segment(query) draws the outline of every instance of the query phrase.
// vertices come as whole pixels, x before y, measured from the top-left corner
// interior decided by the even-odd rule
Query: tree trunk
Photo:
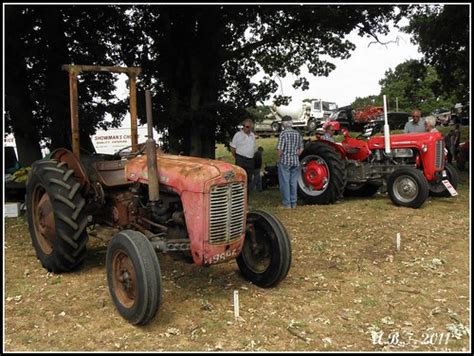
[[[5,98],[6,110],[8,114],[8,124],[11,128],[15,138],[19,162],[23,166],[29,166],[33,162],[42,158],[41,149],[39,144],[40,138],[40,134],[33,115],[32,104],[30,96],[30,91],[28,87],[27,66],[25,58],[23,54],[25,51],[24,43],[21,39],[21,30],[15,25],[20,25],[24,19],[21,14],[21,8],[12,6],[7,9],[8,13],[6,17],[6,33],[5,37],[6,41],[5,50],[8,54],[5,58]]]
[[[71,135],[69,105],[69,93],[68,74],[61,68],[63,64],[68,64],[70,60],[68,49],[67,40],[64,33],[63,24],[63,16],[60,9],[54,6],[50,7],[43,7],[41,12],[41,16],[43,23],[43,33],[49,45],[49,50],[50,53],[45,76],[46,86],[45,84],[47,105],[52,117],[51,144],[51,150],[60,147],[71,148]]]

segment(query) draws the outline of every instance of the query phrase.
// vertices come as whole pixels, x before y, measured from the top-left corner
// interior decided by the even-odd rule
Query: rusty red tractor
[[[211,265],[235,259],[243,276],[260,287],[273,287],[286,277],[291,263],[291,247],[287,231],[277,218],[264,211],[247,212],[247,191],[245,171],[237,166],[221,161],[165,154],[157,150],[152,130],[151,95],[147,90],[146,99],[148,138],[144,146],[137,143],[136,79],[141,68],[65,65],[63,69],[69,71],[71,103],[72,152],[63,148],[53,151],[51,159],[34,162],[27,184],[27,206],[29,229],[36,254],[45,269],[57,273],[72,271],[78,268],[85,258],[88,238],[87,226],[91,224],[104,224],[121,229],[107,245],[106,270],[110,294],[119,313],[132,324],[147,324],[152,320],[160,306],[162,292],[160,267],[156,252],[182,253],[198,265]],[[117,155],[81,154],[78,117],[77,76],[86,71],[126,73],[130,78],[131,150]]]
[[[337,143],[321,140],[308,142],[300,158],[302,169],[298,182],[298,195],[308,204],[330,204],[335,202],[343,196],[373,196],[385,182],[390,199],[395,205],[415,208],[419,208],[426,200],[429,195],[436,196],[452,196],[442,181],[447,179],[455,190],[459,180],[457,171],[452,165],[446,162],[446,158],[443,137],[439,132],[428,133],[404,134],[387,135],[388,143],[384,136],[369,137],[375,133],[372,128],[355,138],[351,137],[348,131],[344,129],[344,138],[342,142]]]

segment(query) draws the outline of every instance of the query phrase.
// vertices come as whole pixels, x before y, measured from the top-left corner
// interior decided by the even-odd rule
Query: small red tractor
[[[443,137],[439,132],[428,133],[402,134],[370,137],[376,132],[371,129],[355,138],[351,137],[345,129],[343,142],[337,143],[321,140],[306,142],[305,148],[300,158],[302,168],[298,183],[298,194],[306,203],[315,204],[332,204],[343,196],[373,196],[385,182],[390,199],[395,205],[416,208],[420,207],[425,201],[430,193],[433,196],[450,196],[451,194],[442,181],[447,179],[455,190],[459,180],[457,170],[450,164],[446,162],[446,158]]]
[[[87,226],[91,224],[104,224],[120,229],[119,233],[113,236],[107,247],[106,270],[110,294],[119,313],[132,324],[147,324],[152,320],[160,306],[162,292],[160,267],[156,252],[182,253],[198,265],[207,266],[235,259],[243,276],[260,287],[273,287],[287,276],[291,262],[291,246],[287,232],[278,219],[264,211],[247,212],[247,198],[246,173],[240,167],[221,161],[165,154],[156,149],[152,128],[150,91],[146,96],[148,138],[144,146],[137,143],[136,78],[141,68],[65,65],[63,69],[69,71],[70,83],[72,138],[72,152],[62,147],[52,152],[51,159],[34,162],[27,184],[27,206],[29,230],[38,259],[47,270],[57,273],[72,271],[78,268],[85,258],[88,238]],[[95,154],[82,154],[79,142],[77,75],[86,71],[126,73],[130,80],[131,148],[115,155]]]

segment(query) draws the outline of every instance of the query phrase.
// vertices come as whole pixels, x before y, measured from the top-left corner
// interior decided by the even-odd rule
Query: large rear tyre
[[[121,316],[134,325],[144,325],[150,322],[156,314],[161,301],[161,274],[158,259],[153,247],[145,235],[139,232],[131,230],[123,230],[113,237],[107,249],[106,263],[107,277],[109,289],[112,299],[117,309]]]
[[[298,179],[298,194],[307,204],[331,204],[340,199],[344,191],[347,179],[347,174],[344,163],[337,152],[325,143],[315,142],[307,146],[300,157],[301,173]]]
[[[424,175],[423,172],[417,169],[408,167],[404,168],[401,168],[393,172],[389,177],[387,183],[387,189],[390,198],[395,205],[414,208],[419,208],[427,199],[429,192],[429,184]]]
[[[85,257],[88,237],[86,229],[88,223],[87,216],[84,210],[86,203],[80,192],[80,184],[74,177],[74,171],[67,168],[66,163],[55,160],[45,160],[34,163],[28,179],[26,190],[27,194],[26,200],[29,231],[36,254],[41,263],[48,271],[58,273],[71,271],[77,268],[83,261]]]
[[[444,185],[439,181],[434,183],[430,183],[430,195],[436,197],[451,197],[451,195]],[[455,167],[450,163],[446,163],[445,167],[447,178],[455,190],[457,188],[459,181],[459,176],[457,171]]]
[[[253,283],[261,287],[273,287],[286,277],[291,264],[291,246],[287,231],[275,216],[263,211],[254,211],[247,214],[247,227],[244,245],[241,252],[236,260],[242,275]]]

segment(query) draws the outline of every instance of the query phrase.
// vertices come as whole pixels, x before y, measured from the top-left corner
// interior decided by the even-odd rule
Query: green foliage
[[[454,95],[455,101],[466,102],[469,97],[469,49],[470,43],[469,38],[470,30],[469,26],[470,8],[469,4],[459,5],[446,4],[442,6],[424,5],[415,5],[408,8],[410,23],[404,30],[413,35],[412,41],[419,45],[420,50],[424,55],[424,62],[434,67],[439,76],[439,85],[435,95],[445,92]]]
[[[422,62],[415,60],[408,60],[395,67],[395,70],[390,69],[385,73],[385,77],[379,82],[382,87],[380,98],[384,93],[387,97],[389,110],[395,111],[395,101],[398,97],[398,105],[399,111],[405,111],[409,112],[415,108],[420,109],[423,115],[427,115],[437,108],[445,107],[449,109],[455,104],[453,99],[444,95],[437,95],[439,82],[436,70],[430,66],[425,66]]]
[[[60,65],[65,63],[140,66],[143,70],[139,83],[138,111],[141,122],[145,121],[143,90],[150,89],[154,97],[153,106],[155,126],[167,135],[170,151],[213,158],[215,141],[228,142],[235,131],[237,124],[249,113],[244,109],[271,98],[277,88],[276,77],[284,77],[291,72],[298,77],[294,84],[295,88],[308,88],[308,82],[300,73],[301,66],[306,65],[310,73],[317,76],[327,76],[336,66],[325,58],[348,58],[355,45],[345,38],[355,28],[362,37],[388,33],[388,22],[400,18],[391,5],[312,5],[298,6],[288,5],[274,6],[252,5],[204,5],[66,6],[8,5],[6,16],[7,61],[6,73],[13,73],[16,67],[23,72],[29,86],[23,97],[15,98],[22,102],[30,102],[36,117],[30,119],[42,137],[50,137],[55,141],[63,141],[68,127],[67,74],[60,71]],[[104,112],[112,110],[117,123],[123,110],[123,105],[110,106],[113,87],[112,75],[95,75],[95,81],[88,78],[80,83],[80,116],[88,118],[80,125],[84,134],[91,134],[97,126],[103,125]],[[16,84],[13,74],[6,81],[7,97],[11,97],[12,89]],[[7,105],[9,126],[20,116]],[[251,78],[262,69],[266,73],[259,83],[252,83]],[[277,102],[283,102],[289,98],[273,96]]]
[[[355,101],[351,104],[352,107],[357,109],[359,108],[363,108],[369,106],[383,106],[383,98],[381,94],[377,95],[372,95],[364,97],[356,97]]]
[[[264,120],[265,116],[271,113],[270,109],[268,106],[262,105],[260,106],[245,108],[248,113],[251,119],[255,122],[260,122]]]
[[[6,52],[5,73],[6,107],[6,130],[31,138],[31,131],[36,131],[40,138],[51,139],[53,148],[60,146],[69,147],[70,127],[68,73],[61,70],[61,65],[70,63],[110,65],[117,64],[118,53],[114,50],[107,39],[121,13],[118,8],[103,6],[67,6],[7,5],[5,9]],[[95,74],[88,73],[80,76],[78,84],[80,124],[81,132],[84,136],[93,134],[98,126],[105,127],[111,126],[103,121],[107,112],[114,120],[111,125],[118,126],[126,110],[126,103],[114,101],[115,78],[111,73]],[[20,106],[27,106],[29,110],[27,119],[19,113]],[[20,119],[24,121],[19,125]]]

